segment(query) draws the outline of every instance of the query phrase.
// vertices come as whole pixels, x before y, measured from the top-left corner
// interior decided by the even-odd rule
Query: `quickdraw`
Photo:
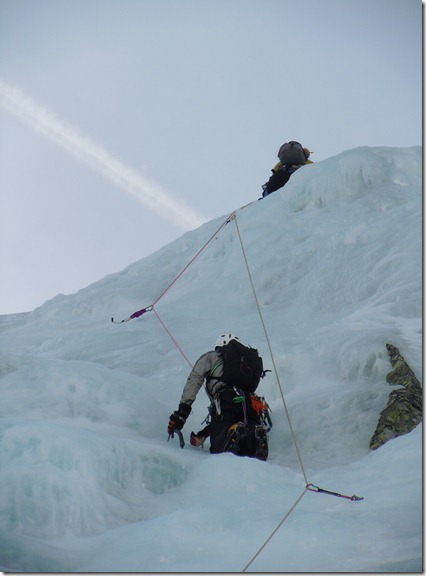
[[[351,500],[352,501],[360,501],[364,499],[365,498],[361,497],[355,495],[349,496],[334,492],[323,489],[313,484],[307,484],[306,489],[313,492],[322,493]]]
[[[114,324],[119,324],[130,321],[131,320],[139,317],[148,312],[153,310],[153,305],[147,307],[137,311],[127,318],[120,321],[119,322],[115,321],[113,317],[111,318],[111,322],[116,323]]]

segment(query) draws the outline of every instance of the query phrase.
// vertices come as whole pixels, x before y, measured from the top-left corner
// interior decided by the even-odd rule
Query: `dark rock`
[[[386,380],[391,385],[400,385],[403,387],[391,392],[385,409],[381,412],[378,424],[370,442],[370,448],[375,449],[381,446],[389,440],[408,433],[416,427],[422,420],[422,387],[415,375],[395,346],[388,344],[386,346],[390,357],[390,361],[394,369],[386,375]]]

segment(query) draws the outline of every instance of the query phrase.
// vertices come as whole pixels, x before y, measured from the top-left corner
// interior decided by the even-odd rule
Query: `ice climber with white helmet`
[[[215,454],[229,451],[240,456],[248,456],[266,460],[268,455],[268,432],[272,426],[266,402],[254,393],[261,379],[265,375],[262,360],[255,349],[243,345],[238,336],[231,333],[222,333],[216,341],[215,349],[204,353],[196,362],[188,377],[182,393],[178,409],[170,415],[168,430],[169,436],[182,429],[191,411],[191,407],[204,382],[210,401],[208,425],[198,433],[191,432],[190,442],[194,446],[203,446],[206,439],[210,437],[210,453]]]

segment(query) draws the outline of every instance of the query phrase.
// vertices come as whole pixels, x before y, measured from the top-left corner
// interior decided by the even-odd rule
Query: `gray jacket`
[[[206,390],[211,399],[218,391],[226,386],[226,384],[216,379],[209,380],[210,375],[219,378],[223,372],[223,356],[217,351],[209,351],[202,355],[196,362],[192,370],[187,379],[181,398],[180,402],[190,405],[194,402],[198,392],[206,379]]]

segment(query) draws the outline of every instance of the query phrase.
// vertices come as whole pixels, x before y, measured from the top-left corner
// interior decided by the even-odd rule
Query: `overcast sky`
[[[315,152],[311,158],[316,162],[358,146],[410,146],[422,144],[422,0],[0,0],[0,314],[29,311],[58,294],[69,294],[146,256],[204,221],[227,214],[258,197],[276,159],[276,151],[284,141],[295,139]]]

